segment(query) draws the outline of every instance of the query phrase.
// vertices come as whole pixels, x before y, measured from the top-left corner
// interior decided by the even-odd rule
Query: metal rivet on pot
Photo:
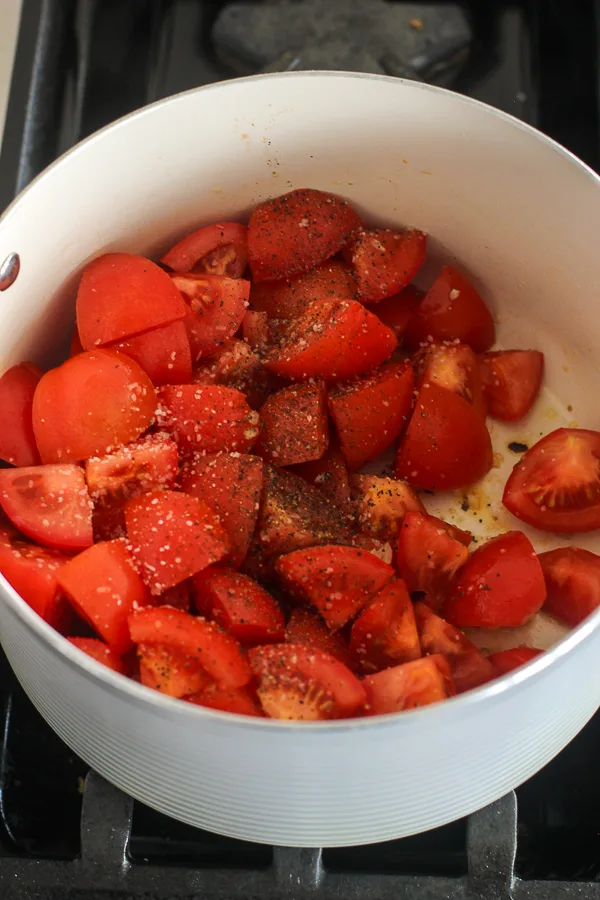
[[[10,253],[4,260],[0,266],[0,291],[3,291],[10,287],[15,281],[20,271],[20,256],[16,253]]]

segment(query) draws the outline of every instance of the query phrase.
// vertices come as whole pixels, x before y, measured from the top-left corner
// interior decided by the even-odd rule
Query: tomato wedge
[[[211,683],[211,678],[199,662],[197,658],[172,648],[152,643],[139,643],[137,649],[139,664],[139,674],[141,684],[172,697],[180,698],[201,690]]]
[[[347,202],[330,193],[307,188],[295,190],[257,206],[251,215],[247,235],[249,260],[253,281],[258,282],[288,278],[296,274],[307,271],[337,253],[360,227],[360,218]]]
[[[408,511],[405,516],[399,533],[396,564],[399,572],[410,591],[425,592],[424,602],[434,610],[438,610],[446,597],[456,573],[468,561],[469,553],[464,543],[446,523],[421,511]]]
[[[488,658],[494,669],[497,675],[504,675],[511,671],[524,665],[542,653],[544,651],[525,646],[518,647],[490,654]]]
[[[442,655],[433,655],[396,666],[366,677],[363,681],[367,696],[366,715],[378,715],[405,711],[445,700],[456,693],[448,663]]]
[[[14,525],[28,537],[46,546],[74,550],[85,548],[92,544],[93,540],[91,503],[86,486],[83,470],[79,466],[67,464],[30,467],[0,470],[0,504]]]
[[[304,479],[310,484],[318,488],[326,498],[336,505],[345,516],[351,517],[353,513],[349,482],[349,476],[345,460],[338,448],[330,443],[329,447],[319,459],[294,466],[293,471]]]
[[[269,319],[266,313],[252,309],[248,309],[245,314],[242,323],[242,336],[244,341],[255,351],[261,353],[265,351],[269,342]]]
[[[119,674],[126,675],[126,668],[121,658],[104,642],[95,638],[69,637],[68,641],[90,657],[103,664]]]
[[[125,511],[127,531],[133,557],[152,593],[159,594],[221,559],[228,551],[228,539],[218,519],[205,503],[188,495],[169,490],[148,492],[127,502]]]
[[[260,717],[264,715],[254,692],[246,686],[234,689],[223,687],[214,683],[199,692],[185,697],[187,701],[204,707],[241,715]]]
[[[414,609],[421,646],[424,654],[443,654],[448,661],[455,686],[458,693],[473,689],[491,680],[495,674],[492,664],[486,659],[478,648],[459,630],[437,615],[423,603],[415,603]]]
[[[100,349],[80,354],[46,373],[41,379],[35,391],[33,402],[33,427],[41,458],[44,463],[76,462],[111,451],[138,438],[154,419],[157,403],[156,392],[149,378],[139,365],[124,355],[108,349]]]
[[[41,461],[34,434],[32,418],[33,396],[42,374],[41,370],[29,363],[22,363],[7,370],[0,379],[0,415],[4,423],[10,423],[9,427],[5,426],[0,433],[0,459],[16,466],[35,466]]]
[[[247,254],[246,227],[240,223],[226,222],[209,225],[192,232],[176,244],[162,257],[161,262],[176,273],[186,273],[193,272],[222,275],[234,278],[241,278],[247,266]]]
[[[329,435],[327,411],[327,397],[324,383],[318,381],[283,388],[271,395],[260,409],[262,431],[258,441],[256,451],[268,462],[284,466],[307,462],[318,459],[325,453],[329,442]]]
[[[395,471],[396,478],[405,480],[415,488],[427,490],[450,490],[462,488],[472,484],[484,476],[492,468],[493,454],[490,436],[482,417],[471,404],[458,395],[433,383],[426,383],[420,390],[412,417],[398,450]]]
[[[375,459],[394,443],[405,426],[413,404],[414,376],[410,361],[386,363],[367,375],[332,389],[328,398],[329,409],[338,431],[342,451],[350,469],[359,469],[368,461]]]
[[[295,720],[316,720],[346,718],[357,715],[363,708],[366,698],[364,687],[349,669],[332,656],[317,649],[291,644],[280,644],[254,648],[249,651],[250,666],[258,679],[258,696],[265,713],[272,718]]]
[[[363,672],[369,673],[392,666],[414,660],[421,656],[421,650],[413,606],[404,582],[395,578],[380,590],[362,611],[352,626],[350,648]]]
[[[499,536],[478,547],[458,573],[450,595],[444,606],[444,616],[451,623],[459,627],[482,627],[486,628],[517,627],[526,623],[540,610],[546,598],[546,591],[542,569],[531,543],[523,533],[512,531]]]
[[[193,579],[194,598],[196,607],[200,613],[217,622],[244,645],[253,645],[281,642],[285,637],[285,621],[281,610],[276,600],[262,587],[249,577],[240,573],[212,567],[197,574]]]
[[[544,437],[525,453],[508,478],[503,495],[503,504],[514,515],[523,521],[543,531],[558,533],[572,533],[592,531],[600,528],[600,432],[590,430],[561,428]]]
[[[600,556],[582,548],[564,547],[540,554],[539,559],[544,575],[547,593],[543,609],[571,627],[576,627],[600,605]]]
[[[168,385],[159,389],[159,398],[162,409],[162,425],[173,433],[182,450],[192,452],[247,451],[253,446],[259,434],[259,414],[251,409],[242,393],[234,389],[218,385]]]
[[[149,330],[163,326],[184,318],[188,311],[181,294],[166,272],[148,259],[129,253],[109,253],[97,258],[87,265],[83,271],[79,285],[76,304],[77,326],[82,346],[86,350],[112,343]]]
[[[409,284],[417,274],[425,261],[427,244],[427,237],[424,232],[414,229],[407,229],[401,233],[386,228],[385,230],[363,230],[345,249],[343,255],[347,261],[351,262],[359,293],[364,302],[376,302],[395,295]]]
[[[398,293],[378,302],[373,311],[381,321],[393,331],[400,345],[402,344],[409,321],[412,315],[425,295],[423,291],[412,284],[409,284]]]
[[[90,496],[96,501],[114,498],[119,499],[128,499],[146,491],[161,487],[172,487],[178,474],[178,452],[176,443],[167,435],[157,434],[142,439],[105,456],[88,459],[85,464],[85,475]]]
[[[322,651],[332,656],[351,669],[354,668],[355,662],[346,641],[339,632],[332,632],[318,613],[304,607],[296,607],[292,612],[285,629],[285,637],[286,643],[295,644]]]
[[[421,349],[416,358],[419,376],[418,380],[419,386],[426,383],[433,383],[455,393],[470,403],[481,416],[485,418],[486,406],[478,361],[472,349],[466,344],[441,345],[437,344],[430,344]]]
[[[393,568],[371,553],[353,547],[329,545],[298,550],[281,557],[276,561],[275,570],[284,588],[294,597],[315,607],[332,630],[337,631],[355,616],[366,603],[392,579],[395,574]]]
[[[266,399],[271,391],[275,376],[265,370],[257,353],[246,342],[232,339],[220,347],[211,357],[201,361],[195,366],[192,380],[196,384],[206,384],[221,385],[233,388],[245,394],[248,402],[253,408],[259,407]]]
[[[70,343],[70,347],[69,356],[72,357],[82,352],[84,348],[81,343],[76,324],[75,326]]]
[[[172,280],[188,305],[188,314],[184,320],[193,362],[204,356],[210,356],[224,343],[234,335],[242,323],[248,304],[250,284],[245,280],[217,275],[197,275],[196,274],[173,275]]]
[[[1,524],[0,529],[0,572],[9,583],[32,609],[43,619],[58,630],[62,632],[67,620],[67,603],[58,591],[57,572],[70,558],[56,550],[46,549],[23,540],[22,536],[9,525]]]
[[[168,325],[148,331],[143,334],[130,337],[122,341],[110,345],[110,348],[122,353],[132,359],[144,370],[155,386],[185,383],[191,381],[192,365],[190,346],[184,321],[178,321]]]
[[[351,300],[356,298],[357,288],[351,268],[338,259],[330,259],[313,269],[288,281],[278,281],[262,282],[251,287],[250,302],[254,309],[265,313],[271,318],[290,319],[297,318],[304,313],[309,305],[315,301],[334,299],[342,299]]]
[[[497,419],[507,421],[517,421],[523,418],[531,409],[539,393],[543,376],[544,364],[543,353],[536,351],[511,350],[484,353],[480,358],[480,370],[489,414]]]
[[[145,644],[158,645],[184,654],[203,667],[210,677],[222,685],[231,688],[241,687],[250,681],[252,673],[237,641],[215,624],[181,611],[166,607],[141,609],[129,615],[129,628],[132,642],[137,645]]]
[[[408,484],[391,478],[367,475],[351,475],[351,483],[357,518],[357,523],[361,532],[384,541],[394,540],[398,537],[404,517],[409,511],[424,512],[424,507],[418,496]]]

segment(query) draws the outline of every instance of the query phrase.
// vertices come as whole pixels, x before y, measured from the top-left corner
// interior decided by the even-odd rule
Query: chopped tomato
[[[104,456],[88,459],[85,464],[85,475],[90,496],[96,501],[112,497],[128,498],[159,487],[172,487],[178,474],[178,457],[177,444],[168,436],[157,433]]]
[[[349,482],[349,476],[345,460],[338,448],[330,443],[329,447],[319,459],[294,466],[294,472],[321,491],[325,497],[333,503],[347,516],[352,516],[352,505]]]
[[[242,323],[242,335],[243,339],[254,351],[263,353],[269,342],[269,320],[266,313],[252,309],[248,309],[245,314]]]
[[[257,446],[257,452],[268,462],[286,466],[318,459],[325,453],[329,442],[326,389],[323,382],[313,382],[285,387],[270,396],[260,409],[262,429]]]
[[[378,302],[374,311],[379,319],[394,332],[399,343],[402,344],[409,321],[412,315],[425,295],[423,291],[412,284],[407,284],[399,293]]]
[[[183,450],[190,452],[248,451],[254,445],[259,433],[259,414],[251,409],[242,393],[232,388],[219,385],[168,385],[159,389],[160,403],[163,410],[163,425],[172,432]]]
[[[360,295],[365,302],[376,302],[395,295],[409,284],[421,269],[426,257],[427,237],[424,232],[413,229],[407,229],[403,232],[397,232],[389,229],[361,231],[354,241],[348,245],[343,254],[347,261],[351,262]]]
[[[350,642],[350,649],[354,653],[363,672],[370,673],[387,667],[414,660],[422,655],[412,603],[404,582],[396,578],[382,588],[364,608],[352,626]]]
[[[521,520],[543,531],[558,533],[574,533],[591,531],[600,528],[600,432],[581,429],[561,428],[544,437],[525,453],[508,478],[502,499],[505,507]]]
[[[444,607],[444,616],[451,623],[459,627],[482,627],[486,628],[515,627],[525,624],[540,610],[546,597],[546,591],[542,569],[531,543],[523,533],[512,531],[492,539],[477,548],[459,572],[450,595]]]
[[[456,574],[469,558],[469,552],[461,539],[457,537],[446,523],[421,511],[410,511],[405,515],[399,535],[396,561],[398,570],[410,591],[420,591],[425,592],[424,602],[434,610],[439,610]]]
[[[433,655],[396,666],[366,677],[363,681],[367,696],[366,715],[378,715],[399,712],[416,708],[445,700],[456,693],[448,663],[443,655]]]
[[[237,641],[214,623],[178,610],[167,607],[140,609],[129,616],[129,628],[132,642],[137,645],[159,645],[186,655],[194,662],[202,666],[211,678],[226,687],[235,688],[243,686],[250,681],[252,674],[247,661]]]
[[[254,282],[260,282],[287,278],[302,272],[306,272],[338,252],[360,227],[360,219],[348,203],[329,193],[311,189],[298,189],[259,205],[251,215],[247,232],[249,261]]]
[[[69,637],[68,641],[82,651],[92,658],[118,673],[124,675],[126,674],[126,668],[121,658],[104,642],[95,638],[73,637]]]
[[[155,386],[185,383],[191,381],[192,365],[190,346],[184,321],[178,321],[168,325],[148,331],[143,334],[130,337],[122,341],[110,345],[110,348],[122,353],[135,361],[147,374]]]
[[[225,344],[211,357],[201,361],[194,367],[193,382],[197,384],[205,384],[222,385],[233,388],[245,394],[248,402],[252,407],[261,406],[271,391],[271,382],[275,380],[274,376],[263,368],[260,358],[246,342],[232,339]]]
[[[179,650],[156,643],[139,643],[137,649],[140,681],[143,685],[173,697],[180,698],[201,690],[211,683],[211,678],[198,660],[197,656],[191,656]]]
[[[196,609],[202,614],[218,623],[244,645],[254,645],[279,642],[284,639],[285,625],[283,614],[276,600],[262,587],[249,577],[237,572],[211,567],[193,577],[193,586]]]
[[[0,504],[14,525],[28,537],[46,546],[76,550],[90,546],[93,541],[91,502],[87,490],[83,471],[79,466],[67,464],[42,466],[0,470]]]
[[[33,430],[32,411],[34,393],[42,375],[41,370],[29,363],[22,363],[7,370],[0,379],[0,415],[5,425],[0,432],[0,459],[16,466],[35,466],[41,461]]]
[[[246,556],[258,516],[263,479],[263,463],[259,457],[234,453],[230,454],[222,453],[198,457],[185,471],[182,481],[182,490],[203,502],[215,512],[229,539],[229,550],[227,558],[232,565],[239,566]]]
[[[228,539],[217,517],[205,503],[188,495],[169,490],[148,492],[127,502],[125,509],[127,532],[135,562],[153,594],[159,594],[221,559],[228,551]]]
[[[188,336],[193,362],[204,356],[210,356],[236,333],[242,322],[248,305],[250,286],[249,281],[217,275],[197,275],[196,274],[172,275],[172,280],[189,306],[188,313],[184,321]]]
[[[480,370],[489,414],[497,419],[507,421],[519,421],[529,412],[538,396],[543,376],[544,362],[543,352],[514,350],[490,352],[483,354],[480,358]]]
[[[394,443],[406,425],[413,403],[414,376],[410,361],[387,362],[376,370],[351,382],[337,386],[330,391],[328,402],[330,412],[338,432],[342,451],[350,469],[358,469],[368,461],[375,459]]]
[[[425,604],[419,602],[414,605],[415,615],[423,654],[444,654],[449,664],[455,686],[458,693],[473,689],[491,680],[494,676],[494,670],[489,660],[485,658],[481,652],[461,631],[438,616]]]
[[[540,554],[539,559],[544,575],[547,593],[543,609],[571,627],[576,627],[600,605],[600,556],[582,548],[564,547]]]
[[[75,325],[71,339],[69,356],[72,357],[82,352],[84,348],[83,348],[76,325]]]
[[[276,281],[262,282],[252,286],[250,296],[250,303],[254,308],[267,314],[270,318],[291,319],[301,316],[312,302],[333,299],[355,300],[357,288],[351,269],[339,259],[330,259],[313,269],[288,281]]]
[[[462,488],[472,484],[484,476],[492,467],[493,459],[491,439],[482,416],[462,397],[433,383],[426,383],[420,390],[412,417],[398,450],[395,471],[396,478],[404,479],[415,488],[427,490],[450,490]]]
[[[467,401],[485,418],[486,406],[478,361],[472,349],[466,344],[441,345],[437,344],[429,344],[418,353],[419,385],[433,383],[457,394]]]
[[[427,341],[459,341],[467,344],[477,353],[488,350],[495,340],[495,327],[491,314],[480,295],[466,277],[450,266],[445,266],[410,319],[406,334],[407,343],[415,349]]]
[[[349,668],[353,668],[354,661],[347,643],[339,632],[332,632],[318,614],[307,608],[298,606],[292,612],[285,629],[285,639],[287,643],[295,644],[322,651],[337,659]]]
[[[544,651],[524,646],[521,646],[490,654],[488,658],[494,669],[497,675],[504,675],[511,671],[524,665],[542,653]]]
[[[69,561],[57,571],[58,584],[76,611],[110,647],[118,655],[125,653],[131,646],[128,627],[128,616],[134,609],[145,605],[148,595],[147,589],[134,567],[133,560],[124,540],[97,543]]]
[[[423,504],[413,489],[404,482],[391,478],[367,475],[353,475],[350,479],[357,516],[357,523],[361,532],[385,541],[392,540],[398,537],[404,517],[409,511],[424,512]]]
[[[200,691],[184,698],[189,702],[209,708],[237,714],[260,717],[264,715],[254,692],[247,686],[234,689],[222,687],[214,683]]]
[[[139,365],[124,355],[108,349],[99,349],[80,354],[43,375],[35,391],[33,402],[33,428],[42,461],[46,463],[76,462],[109,452],[136,439],[153,421],[157,405],[156,392],[149,378]]]
[[[284,588],[294,597],[315,606],[330,628],[335,631],[339,629],[354,617],[376,593],[395,576],[393,568],[371,553],[353,547],[329,545],[298,550],[281,557],[276,562],[275,569]]]
[[[58,591],[57,572],[70,558],[56,550],[42,548],[26,541],[9,525],[1,524],[0,529],[0,572],[8,582],[30,607],[44,620],[61,632],[66,621],[66,602]]]
[[[233,278],[241,278],[247,266],[247,257],[246,226],[232,222],[225,222],[206,226],[189,234],[176,244],[162,257],[161,262],[175,272],[180,273],[194,272],[223,275]]]
[[[301,317],[293,321],[283,336],[279,345],[273,348],[265,361],[265,365],[277,374],[290,379],[304,379],[312,377],[322,377],[328,380],[341,380],[366,372],[388,359],[398,344],[394,333],[357,301],[331,300],[312,304]]]
[[[89,350],[183,319],[188,311],[181,294],[167,273],[154,263],[143,257],[126,253],[109,253],[95,259],[87,265],[83,271],[78,289],[76,307],[78,332],[83,348]]]
[[[157,597],[152,597],[150,602],[146,605],[159,606],[169,606],[186,612],[190,612],[191,606],[191,590],[189,581],[183,581],[168,589]]]
[[[349,669],[332,656],[317,649],[291,644],[280,644],[254,648],[249,651],[250,664],[258,680],[258,696],[264,711],[271,718],[294,720],[316,720],[346,718],[357,715],[363,708],[366,698],[363,685]]]

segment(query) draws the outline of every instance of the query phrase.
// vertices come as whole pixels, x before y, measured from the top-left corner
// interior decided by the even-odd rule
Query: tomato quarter
[[[239,278],[244,274],[247,264],[247,254],[246,227],[233,221],[206,226],[193,232],[185,237],[170,249],[162,258],[161,262],[175,272],[180,273],[192,272],[223,275],[233,278]]]
[[[421,511],[410,510],[406,514],[399,532],[396,563],[399,572],[410,591],[425,592],[425,603],[433,609],[438,610],[447,594],[453,579],[458,571],[469,558],[469,553],[462,540],[458,539],[446,523]]]
[[[328,446],[329,438],[327,411],[327,395],[323,382],[313,382],[283,388],[270,396],[260,410],[262,430],[255,450],[268,462],[286,466],[316,460],[323,456]]]
[[[408,229],[402,232],[386,230],[361,231],[356,238],[344,251],[344,257],[351,262],[359,293],[365,302],[377,302],[396,294],[408,285],[418,273],[425,260],[427,243],[427,237],[424,232],[413,229]]]
[[[497,675],[504,675],[511,671],[524,665],[542,653],[543,651],[525,646],[518,647],[498,652],[489,655],[488,660],[492,665]]]
[[[543,375],[544,357],[542,353],[537,351],[514,350],[490,352],[483,354],[480,358],[480,368],[489,414],[495,418],[506,421],[517,421],[523,418],[531,409],[539,393]]]
[[[5,425],[0,433],[0,459],[17,466],[34,466],[41,462],[33,430],[32,411],[34,394],[42,374],[41,370],[29,363],[22,363],[7,370],[0,379],[0,414]]]
[[[544,610],[571,627],[576,627],[600,605],[600,556],[582,548],[564,547],[540,554],[539,559],[544,575],[547,592],[547,596],[544,605]]]
[[[350,648],[363,672],[368,673],[416,659],[422,655],[412,603],[404,582],[399,579],[393,579],[373,597],[362,611],[352,626]]]
[[[449,667],[445,658],[440,655],[433,655],[384,670],[376,674],[367,676],[363,681],[367,696],[367,715],[378,715],[405,711],[445,700],[456,693]]]
[[[219,385],[166,385],[159,390],[163,426],[172,432],[183,450],[189,452],[206,452],[233,451],[246,452],[253,446],[259,434],[259,416],[248,404],[244,395],[237,390]]]

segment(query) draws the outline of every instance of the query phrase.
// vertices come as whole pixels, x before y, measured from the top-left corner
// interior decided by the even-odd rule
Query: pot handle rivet
[[[10,253],[5,259],[0,266],[0,291],[3,291],[7,289],[15,282],[20,270],[20,258],[18,253]]]

